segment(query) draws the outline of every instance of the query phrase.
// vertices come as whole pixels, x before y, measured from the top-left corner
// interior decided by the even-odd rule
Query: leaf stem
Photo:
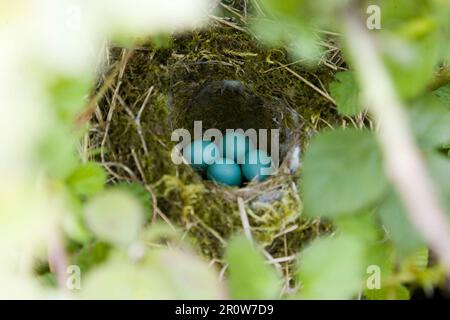
[[[404,107],[395,90],[378,50],[375,40],[363,24],[356,11],[350,7],[344,13],[344,31],[347,43],[347,48],[351,56],[353,66],[361,85],[363,99],[369,110],[377,121],[378,127],[377,133],[379,142],[384,153],[385,169],[388,177],[398,192],[402,201],[408,212],[410,220],[422,234],[430,247],[437,255],[446,268],[446,273],[450,276],[450,229],[448,221],[437,195],[435,187],[427,171],[425,162],[412,136]]]

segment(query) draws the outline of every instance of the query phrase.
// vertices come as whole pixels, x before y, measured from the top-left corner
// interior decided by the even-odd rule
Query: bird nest
[[[310,220],[302,218],[302,203],[298,190],[302,187],[298,177],[301,170],[300,153],[319,129],[334,126],[342,121],[335,111],[334,105],[325,88],[337,70],[326,63],[312,71],[290,61],[284,48],[266,48],[259,44],[250,33],[219,21],[207,28],[169,37],[162,46],[146,40],[131,49],[112,45],[108,51],[107,64],[98,84],[97,92],[105,91],[92,121],[90,136],[91,145],[98,150],[96,160],[102,163],[111,175],[110,183],[137,182],[145,186],[153,200],[154,214],[151,222],[162,220],[169,224],[179,226],[189,234],[202,254],[221,263],[223,251],[231,234],[243,231],[264,247],[268,257],[278,264],[285,264],[288,274],[295,253],[312,238],[327,230],[328,226],[318,220]],[[240,188],[223,186],[205,180],[188,165],[172,163],[171,152],[176,142],[170,140],[173,130],[180,128],[191,130],[195,120],[201,120],[204,128],[280,129],[281,165],[274,175],[262,182],[252,182]]]

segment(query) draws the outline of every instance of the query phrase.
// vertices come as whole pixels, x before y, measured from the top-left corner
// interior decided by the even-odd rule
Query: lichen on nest
[[[110,49],[111,65],[118,64],[120,68],[116,83],[99,103],[101,115],[96,117],[91,136],[93,142],[100,150],[97,160],[103,163],[111,175],[111,183],[136,180],[145,185],[152,194],[157,210],[156,218],[163,217],[172,223],[182,226],[193,238],[200,252],[209,258],[220,262],[228,238],[234,233],[242,231],[242,209],[248,217],[252,234],[256,241],[264,246],[268,254],[275,258],[292,256],[309,240],[329,227],[316,220],[306,220],[301,217],[302,205],[297,189],[298,172],[291,172],[289,168],[289,153],[295,143],[302,149],[307,145],[310,137],[323,127],[333,125],[341,121],[330,101],[295,75],[300,75],[310,83],[323,88],[333,77],[334,70],[322,66],[312,72],[296,64],[291,64],[284,48],[269,49],[262,46],[248,33],[215,24],[205,29],[171,37],[168,46],[158,48],[149,41],[135,48],[132,55],[127,55],[128,49],[114,47]],[[230,126],[226,114],[213,112],[206,118],[192,103],[206,85],[225,81],[239,81],[251,94],[256,102],[261,101],[280,114],[278,125],[288,133],[296,132],[284,153],[285,159],[276,175],[261,183],[253,183],[238,190],[205,181],[187,165],[174,165],[171,159],[171,152],[174,144],[171,140],[171,132],[182,125],[188,128],[198,115],[206,122],[211,121],[218,125]],[[251,115],[251,125],[269,129],[273,126],[272,119],[255,114],[240,103],[239,110],[233,109],[245,121]],[[285,259],[289,267],[293,260]],[[238,205],[238,197],[244,207]]]

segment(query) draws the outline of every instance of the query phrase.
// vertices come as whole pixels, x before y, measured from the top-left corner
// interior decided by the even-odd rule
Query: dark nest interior
[[[263,246],[267,255],[289,278],[296,253],[315,236],[329,230],[329,225],[318,220],[310,220],[302,218],[302,202],[298,191],[301,187],[299,155],[316,132],[327,127],[333,127],[353,120],[338,116],[333,102],[326,90],[334,75],[343,65],[338,48],[330,44],[319,66],[311,70],[291,60],[284,48],[266,48],[257,41],[252,34],[232,19],[219,18],[207,27],[187,33],[170,36],[163,46],[145,40],[132,49],[113,46],[108,49],[107,64],[97,86],[98,92],[109,82],[108,87],[91,122],[90,145],[96,152],[95,160],[103,164],[110,174],[110,183],[137,182],[145,186],[153,199],[154,215],[150,223],[159,220],[181,228],[193,241],[200,254],[221,265],[223,252],[230,236],[246,229],[257,243]],[[171,133],[178,128],[192,129],[194,120],[203,120],[203,128],[280,129],[281,165],[275,175],[260,183],[251,183],[241,188],[224,187],[202,179],[189,165],[175,165],[171,159],[171,152],[176,142],[171,141]],[[243,215],[249,223],[243,223]]]

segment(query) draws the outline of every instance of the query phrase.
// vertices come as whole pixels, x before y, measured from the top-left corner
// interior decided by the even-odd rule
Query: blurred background
[[[342,299],[398,299],[448,297],[447,281],[450,270],[450,75],[448,64],[450,53],[449,0],[328,0],[165,0],[33,0],[0,0],[0,297],[4,299]],[[178,128],[190,129],[194,120],[204,121],[206,128],[251,127],[281,130],[281,166],[271,178],[235,187],[217,185],[186,165],[173,165],[171,133]]]

